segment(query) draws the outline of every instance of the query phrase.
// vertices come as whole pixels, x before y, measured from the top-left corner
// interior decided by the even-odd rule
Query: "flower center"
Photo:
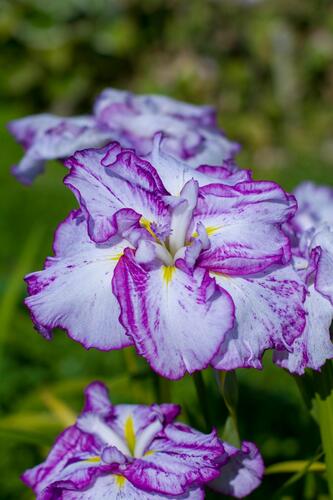
[[[111,452],[104,454],[107,461],[115,461],[120,463],[121,455],[118,454],[111,450],[115,448],[126,457],[131,457],[140,458],[146,455],[147,450],[156,435],[162,428],[162,424],[158,417],[144,428],[137,437],[135,432],[133,416],[129,415],[125,420],[123,432],[123,437],[121,436],[108,425],[97,415],[90,413],[86,413],[79,418],[77,424],[81,431],[92,434],[105,444]]]

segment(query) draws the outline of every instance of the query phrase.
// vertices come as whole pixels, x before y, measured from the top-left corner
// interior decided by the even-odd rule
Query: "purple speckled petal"
[[[274,353],[274,360],[276,364],[290,371],[299,375],[303,375],[306,368],[319,369],[325,364],[326,360],[333,358],[333,345],[330,339],[330,333],[329,329],[333,319],[333,307],[328,300],[318,293],[312,284],[308,291],[309,294],[306,299],[304,306],[307,313],[306,326],[302,336],[296,339],[292,347],[292,352],[284,351]]]
[[[315,280],[315,286],[316,290],[329,300],[333,306],[333,228],[324,227],[316,233],[311,243],[312,248],[316,250],[318,254],[317,261],[317,270]]]
[[[133,340],[139,353],[147,359],[155,371],[171,379],[177,379],[183,376],[186,371],[192,373],[207,366],[216,353],[228,330],[233,326],[234,316],[233,303],[228,294],[218,288],[206,271],[197,268],[191,276],[176,268],[163,266],[150,271],[147,271],[135,261],[133,252],[126,251],[116,267],[113,282],[113,289],[121,307],[120,320]]]
[[[88,217],[88,228],[90,237],[96,242],[104,242],[117,233],[122,233],[137,224],[142,216],[151,223],[167,224],[169,219],[167,207],[162,198],[166,192],[154,168],[147,162],[140,159],[131,150],[124,150],[115,142],[103,148],[86,150],[77,153],[66,161],[66,165],[71,167],[70,173],[66,178],[64,182],[74,193]],[[121,211],[121,217],[120,222],[118,215]]]
[[[231,277],[220,275],[214,273],[217,283],[228,292],[234,301],[236,321],[234,329],[227,334],[219,352],[211,364],[216,368],[223,370],[229,370],[241,367],[248,367],[261,368],[261,360],[264,350],[271,348],[291,350],[294,340],[301,335],[305,327],[305,312],[303,306],[305,298],[305,290],[301,281],[290,265],[273,271],[244,277]]]
[[[232,496],[238,498],[243,498],[247,496],[261,484],[264,471],[264,464],[259,451],[253,443],[247,442],[243,442],[240,450],[224,443],[224,447],[226,452],[230,457],[227,463],[222,466],[220,476],[209,484],[212,489],[225,495]]]
[[[86,491],[76,491],[64,490],[55,492],[56,496],[49,498],[39,498],[36,500],[122,500],[160,500],[176,498],[179,500],[204,500],[204,492],[200,487],[191,489],[183,495],[178,496],[161,494],[152,492],[148,492],[138,489],[122,476],[113,474],[109,474],[104,476],[98,477],[94,485]]]
[[[208,435],[199,432],[183,424],[177,423],[166,427],[163,434],[152,442],[146,455],[128,465],[124,474],[133,484],[142,489],[168,494],[180,495],[193,485],[202,485],[217,477],[219,473],[217,461],[225,451],[215,431]]]
[[[98,246],[91,241],[87,234],[86,220],[78,212],[72,212],[69,216],[58,228],[54,245],[56,252],[55,257],[47,259],[45,270],[27,275],[28,291],[30,295],[25,302],[31,312],[33,320],[38,330],[50,339],[52,329],[58,327],[67,330],[71,338],[83,344],[86,348],[95,347],[103,350],[116,349],[130,345],[132,340],[125,336],[124,330],[118,320],[120,310],[116,299],[112,293],[111,282],[115,267],[123,251],[129,244],[123,240],[115,240],[107,246]],[[69,246],[70,241],[74,244]]]
[[[22,145],[26,151],[24,156],[20,163],[14,167],[13,172],[16,177],[24,183],[29,184],[33,181],[36,176],[43,171],[45,161],[53,159],[62,159],[72,154],[77,150],[90,146],[98,147],[113,139],[118,138],[115,134],[111,135],[109,131],[98,125],[92,117],[84,116],[67,118],[56,116],[49,114],[42,114],[11,121],[8,126],[9,130]]]
[[[214,184],[200,188],[198,202],[190,232],[194,229],[196,221],[201,221],[206,228],[211,244],[209,249],[202,253],[198,262],[200,266],[223,273],[240,275],[258,272],[263,270],[275,263],[287,263],[291,256],[289,240],[280,227],[281,223],[289,219],[295,210],[295,200],[274,183],[264,182],[240,183],[233,187]]]

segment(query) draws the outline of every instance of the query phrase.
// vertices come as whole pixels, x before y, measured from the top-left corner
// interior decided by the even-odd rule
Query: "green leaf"
[[[294,461],[288,461],[274,464],[266,468],[265,475],[277,474],[292,473],[299,473],[304,471],[309,472],[326,472],[326,465],[321,462],[314,462],[303,460],[296,460]]]

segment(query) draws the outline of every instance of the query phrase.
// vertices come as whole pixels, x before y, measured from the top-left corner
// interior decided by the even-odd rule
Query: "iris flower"
[[[30,184],[38,174],[42,172],[46,161],[53,159],[63,160],[78,150],[90,147],[99,147],[115,139],[126,147],[134,147],[140,155],[150,155],[152,147],[154,134],[160,131],[166,136],[163,147],[178,158],[185,159],[191,167],[207,164],[212,165],[233,165],[233,159],[239,149],[239,145],[228,140],[218,128],[214,109],[208,106],[197,106],[181,102],[167,97],[150,95],[136,96],[130,93],[107,88],[97,99],[94,108],[94,114],[89,116],[63,117],[47,114],[40,114],[14,120],[8,126],[10,132],[25,149],[25,155],[12,172],[23,183]]]
[[[68,428],[59,436],[45,462],[25,472],[21,478],[34,491],[38,500],[82,500],[110,498],[115,499],[152,499],[175,498],[197,500],[204,498],[204,486],[212,481],[211,486],[219,491],[236,496],[240,498],[248,494],[260,484],[263,472],[263,463],[257,448],[251,443],[243,443],[242,449],[238,450],[221,442],[215,431],[207,435],[181,423],[174,422],[180,411],[180,407],[173,404],[166,404],[146,406],[125,404],[114,406],[110,403],[106,387],[101,382],[94,382],[86,388],[84,409],[74,425]]]
[[[333,318],[333,189],[327,186],[317,186],[309,181],[298,186],[295,191],[299,207],[295,216],[287,226],[292,242],[293,264],[297,272],[307,287],[307,294],[304,306],[307,313],[306,327],[303,333],[295,342],[296,349],[292,352],[281,352],[275,354],[275,361],[281,366],[294,373],[302,375],[306,368],[319,369],[324,365],[327,359],[333,358],[333,346],[330,336],[330,328]]]
[[[86,346],[106,350],[115,349],[134,344],[139,354],[145,357],[154,370],[165,377],[176,379],[210,365],[225,370],[241,367],[261,367],[262,353],[269,348],[292,351],[295,339],[301,335],[305,326],[304,286],[290,264],[290,243],[280,226],[295,213],[295,200],[274,183],[246,181],[229,186],[194,169],[167,168],[165,155],[160,156],[157,149],[153,154],[156,167],[115,143],[106,147],[79,152],[67,161],[71,171],[64,182],[76,195],[81,207],[79,211],[72,212],[57,230],[54,245],[54,257],[47,259],[44,270],[30,275],[26,278],[30,295],[26,300],[37,329],[49,339],[54,327],[66,329],[71,337]]]

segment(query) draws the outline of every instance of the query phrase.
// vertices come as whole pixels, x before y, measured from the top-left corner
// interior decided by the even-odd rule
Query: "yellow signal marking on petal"
[[[135,448],[136,442],[136,438],[134,428],[134,424],[133,417],[130,415],[126,420],[124,428],[124,435],[130,452],[133,457],[134,455]]]
[[[141,216],[140,221],[141,226],[145,228],[151,235],[155,240],[159,240],[158,239],[151,227],[151,223],[152,224],[149,220],[144,217],[142,217]]]
[[[101,460],[101,458],[97,456],[93,456],[95,457],[88,458],[86,461],[86,462],[90,462],[94,463],[102,461]]]
[[[144,455],[145,456],[150,456],[154,454],[156,452],[153,450],[149,450],[145,452]]]
[[[119,252],[119,253],[111,257],[110,256],[110,260],[116,261],[120,261],[118,260],[123,256],[123,252]]]
[[[124,487],[126,480],[126,478],[125,477],[121,475],[116,474],[114,475],[116,484],[118,487],[120,489]]]
[[[208,236],[210,236],[214,234],[220,230],[223,226],[209,226],[205,227]],[[195,231],[192,235],[193,238],[197,238],[198,237],[198,233]]]
[[[214,276],[227,279],[231,279],[231,276],[227,274],[219,272],[214,272],[212,271],[208,274],[212,277],[214,277]]]
[[[164,282],[168,285],[172,280],[173,275],[175,271],[175,266],[163,266],[162,268],[163,278]]]
[[[222,227],[223,226],[208,226],[206,229],[206,231],[208,235],[209,236],[214,234],[219,231]]]

